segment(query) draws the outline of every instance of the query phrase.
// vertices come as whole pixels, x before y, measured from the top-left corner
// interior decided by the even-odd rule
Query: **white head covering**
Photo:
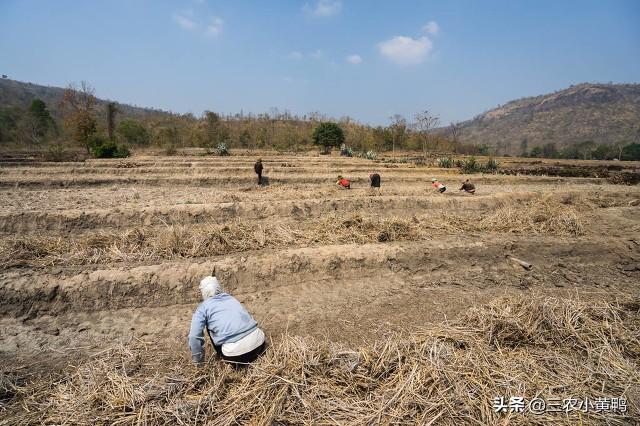
[[[219,282],[216,277],[211,276],[207,276],[201,280],[199,287],[201,291],[203,299],[204,300],[210,297],[212,297],[221,292],[223,292]]]

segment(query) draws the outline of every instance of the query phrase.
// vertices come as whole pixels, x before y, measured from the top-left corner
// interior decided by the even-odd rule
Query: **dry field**
[[[124,160],[92,160],[82,163],[0,162],[0,424],[210,423],[215,424],[382,424],[401,423],[438,424],[637,424],[640,414],[640,211],[640,186],[612,185],[606,179],[517,175],[473,175],[479,193],[474,196],[457,191],[465,177],[456,171],[400,162],[383,163],[351,158],[263,154],[268,185],[258,188],[252,168],[255,157],[139,156]],[[191,366],[186,340],[191,314],[199,301],[197,282],[215,268],[226,290],[243,302],[273,342],[267,355],[251,368],[238,371],[214,361],[201,369]],[[498,395],[531,397],[625,397],[628,412],[495,413],[490,400]],[[370,194],[366,176],[373,170],[382,174],[382,194]],[[449,186],[445,195],[432,192],[429,181],[433,175]],[[353,179],[351,191],[335,188],[337,174]],[[508,256],[533,264],[527,271]],[[527,166],[511,159],[509,168]]]

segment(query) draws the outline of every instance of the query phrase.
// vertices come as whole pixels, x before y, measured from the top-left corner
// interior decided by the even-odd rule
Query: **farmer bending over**
[[[349,180],[345,178],[340,175],[338,178],[337,185],[342,189],[351,189]]]
[[[432,178],[432,185],[438,192],[442,194],[443,193],[446,191],[446,187],[443,183],[439,182],[436,178]]]
[[[253,362],[265,349],[265,335],[251,316],[235,298],[223,292],[217,278],[208,275],[200,283],[199,287],[202,293],[203,301],[193,314],[189,337],[189,344],[194,362],[199,363],[203,362],[205,357],[204,344],[205,346],[204,329],[206,328],[215,350],[222,359],[229,362],[246,363]]]
[[[475,184],[470,183],[469,179],[465,179],[467,180],[462,184],[462,187],[458,190],[463,190],[468,193],[473,194],[475,194],[476,189],[474,185]]]
[[[379,174],[377,173],[373,173],[369,174],[370,187],[372,192],[376,192],[380,193],[381,182],[381,178]]]

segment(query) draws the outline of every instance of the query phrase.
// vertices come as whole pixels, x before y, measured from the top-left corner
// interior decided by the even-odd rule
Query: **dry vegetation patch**
[[[485,307],[473,309],[457,321],[440,325],[409,336],[393,335],[370,346],[354,350],[311,339],[283,336],[271,345],[266,354],[251,367],[240,370],[214,360],[199,368],[190,364],[186,351],[160,350],[152,343],[137,342],[103,351],[77,367],[70,367],[63,377],[33,377],[26,382],[7,385],[6,419],[9,424],[66,423],[72,418],[74,424],[189,424],[202,421],[218,424],[427,424],[435,419],[438,424],[573,424],[586,421],[590,424],[627,424],[639,416],[640,300],[591,303],[535,297],[502,298]],[[497,396],[513,396],[553,398],[578,397],[624,397],[628,404],[628,413],[590,410],[586,413],[495,413],[490,402]],[[12,373],[5,367],[7,378]]]
[[[215,256],[264,248],[281,248],[295,246],[315,246],[319,245],[424,240],[439,234],[470,232],[561,235],[576,236],[585,234],[583,215],[574,207],[552,197],[516,205],[509,203],[488,213],[442,213],[404,218],[365,217],[358,215],[332,215],[315,222],[289,224],[277,223],[256,223],[237,221],[224,225],[185,226],[172,225],[161,228],[137,228],[123,232],[105,232],[68,238],[45,236],[6,237],[0,244],[0,265],[7,267],[24,265],[43,266],[62,264],[92,264],[108,262],[137,261]]]

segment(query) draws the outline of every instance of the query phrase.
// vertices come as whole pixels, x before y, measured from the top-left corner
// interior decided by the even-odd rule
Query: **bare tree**
[[[72,131],[74,140],[84,146],[89,154],[90,150],[90,138],[96,132],[97,126],[94,111],[96,103],[95,91],[88,83],[83,81],[79,87],[72,83],[64,92],[60,107],[65,115],[65,121],[67,125]]]
[[[450,124],[450,129],[451,138],[453,145],[453,150],[455,154],[457,152],[458,140],[460,132],[460,127],[458,123],[452,122]]]
[[[390,117],[391,123],[389,127],[391,131],[392,135],[392,152],[395,153],[395,148],[396,144],[402,144],[406,138],[407,130],[407,121],[401,114],[395,114]]]
[[[428,145],[431,140],[432,136],[429,132],[432,130],[438,125],[439,121],[439,117],[431,114],[428,110],[424,110],[415,114],[415,120],[414,127],[422,144],[423,152],[423,156],[426,158],[427,149]]]

